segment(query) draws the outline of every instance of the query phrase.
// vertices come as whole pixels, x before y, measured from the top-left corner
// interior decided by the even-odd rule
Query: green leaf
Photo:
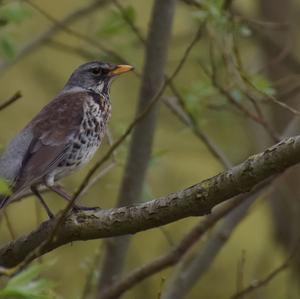
[[[133,24],[136,20],[136,16],[137,16],[135,8],[132,6],[130,5],[124,8],[124,13],[128,20],[130,20]]]
[[[269,95],[275,95],[275,90],[272,86],[270,82],[267,78],[263,76],[258,74],[258,75],[253,76],[251,79],[251,81],[254,87],[258,90]]]
[[[124,18],[124,14],[127,19],[133,23],[135,22],[136,16],[136,12],[133,6],[127,6],[126,8],[125,6],[123,12],[113,10],[110,15],[101,26],[101,29],[96,33],[100,36],[107,37],[119,34],[120,33],[125,30],[128,30],[128,25]]]
[[[0,48],[1,52],[4,56],[6,59],[11,60],[15,57],[16,53],[15,45],[14,44],[12,40],[9,36],[5,35],[0,38]]]
[[[14,23],[18,24],[22,22],[23,20],[27,18],[31,15],[30,11],[25,8],[22,4],[18,2],[13,2],[15,3],[10,3],[1,7],[0,12],[0,20],[4,22],[5,21],[9,23]]]
[[[4,179],[0,179],[0,194],[3,195],[10,195],[11,193],[11,191],[9,185]]]
[[[46,265],[36,264],[21,272],[17,275],[10,279],[7,284],[0,292],[0,298],[11,299],[15,298],[28,299],[52,299],[56,297],[52,289],[54,285],[53,282],[43,278],[39,278],[39,276],[44,269]]]
[[[124,21],[121,17],[119,13],[115,13],[115,12],[111,14],[111,15],[101,27],[101,28],[97,33],[99,36],[108,37],[116,34],[121,32],[124,28]]]

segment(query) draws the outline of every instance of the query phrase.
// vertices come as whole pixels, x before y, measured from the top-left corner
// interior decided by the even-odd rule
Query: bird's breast
[[[66,175],[66,173],[71,172],[82,166],[91,160],[94,155],[99,147],[103,138],[106,134],[107,124],[110,118],[111,110],[110,104],[101,106],[94,101],[87,101],[84,105],[82,122],[81,122],[79,131],[71,137],[69,149],[67,150],[66,157],[59,165],[61,171],[63,172],[62,175]]]

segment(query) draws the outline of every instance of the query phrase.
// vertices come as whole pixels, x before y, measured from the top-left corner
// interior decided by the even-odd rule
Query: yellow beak
[[[120,75],[120,74],[128,72],[134,69],[133,66],[127,65],[117,65],[117,67],[112,71],[111,72],[112,75]]]

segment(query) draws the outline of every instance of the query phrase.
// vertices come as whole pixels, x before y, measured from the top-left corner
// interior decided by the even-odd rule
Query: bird
[[[65,199],[70,200],[70,197],[56,181],[72,173],[90,161],[98,149],[106,133],[111,114],[110,89],[113,79],[119,75],[133,70],[132,65],[120,64],[115,64],[98,61],[91,61],[80,66],[73,72],[63,88],[54,99],[47,104],[25,127],[8,145],[0,159],[0,178],[6,181],[10,187],[12,193],[8,196],[0,195],[0,210],[3,209],[15,199],[26,191],[31,191],[39,200],[50,218],[54,217],[38,189],[39,185],[43,185],[56,193]]]

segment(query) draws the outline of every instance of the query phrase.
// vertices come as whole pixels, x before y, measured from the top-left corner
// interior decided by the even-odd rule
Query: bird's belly
[[[81,167],[90,161],[93,157],[100,146],[101,142],[103,136],[99,136],[94,138],[90,138],[86,143],[80,143],[80,140],[77,141],[67,153],[65,158],[59,166],[57,172],[56,176],[61,177],[69,174]]]
[[[100,119],[96,118],[89,121],[89,125],[83,125],[82,130],[75,136],[73,138],[70,143],[71,144],[66,153],[64,159],[60,163],[53,174],[54,180],[56,180],[69,174],[81,167],[90,161],[93,157],[98,149],[105,134],[106,128],[106,123]]]
[[[90,102],[88,106],[86,106],[85,112],[85,116],[82,121],[80,131],[69,140],[69,146],[65,153],[64,158],[59,164],[53,171],[50,176],[53,182],[54,181],[71,173],[76,170],[90,161],[98,149],[105,134],[108,120],[108,117],[104,117],[100,109],[100,106],[95,104],[94,102]]]

